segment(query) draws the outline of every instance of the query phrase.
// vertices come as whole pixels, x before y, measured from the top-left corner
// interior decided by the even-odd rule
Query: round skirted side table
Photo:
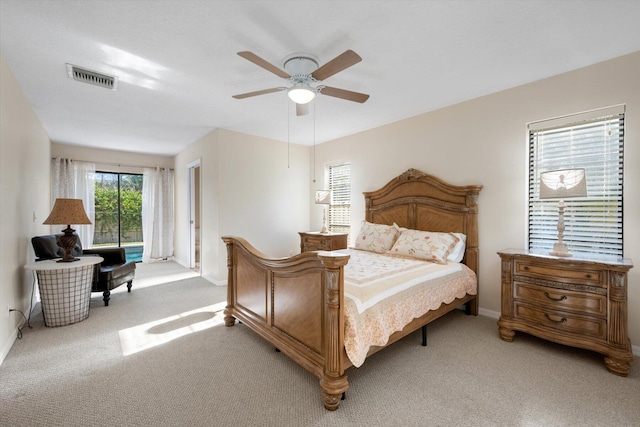
[[[102,257],[93,256],[81,257],[79,261],[69,262],[58,262],[54,260],[48,260],[35,262],[25,265],[25,269],[36,271],[45,325],[49,327],[64,326],[82,321],[88,317],[93,277],[95,266],[103,261]]]

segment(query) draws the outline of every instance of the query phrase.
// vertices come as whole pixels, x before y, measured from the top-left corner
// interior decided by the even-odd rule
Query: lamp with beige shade
[[[92,224],[87,215],[83,205],[83,201],[80,199],[59,198],[55,200],[54,206],[50,214],[43,223],[49,225],[66,224],[67,228],[63,229],[64,236],[61,236],[59,240],[65,252],[65,256],[57,262],[69,262],[78,261],[79,259],[72,256],[72,251],[78,240],[75,230],[71,228],[71,224]]]

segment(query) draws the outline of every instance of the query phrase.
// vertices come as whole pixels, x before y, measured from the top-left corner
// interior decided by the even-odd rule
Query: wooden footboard
[[[329,253],[308,252],[289,258],[278,259],[267,257],[242,238],[228,236],[222,238],[227,245],[228,285],[227,305],[225,311],[225,326],[233,326],[236,319],[240,320],[301,366],[319,378],[325,409],[337,410],[341,396],[349,387],[345,373],[344,342],[344,268],[350,256]]]
[[[228,249],[228,304],[225,311],[225,325],[232,326],[237,318],[266,339],[296,362],[319,378],[325,407],[330,410],[337,409],[342,395],[349,387],[345,371],[351,364],[344,347],[344,268],[350,256],[323,252],[307,252],[290,258],[276,259],[265,256],[243,239],[236,237],[223,237]],[[427,231],[464,233],[467,237],[464,263],[477,274],[479,265],[477,209],[477,199],[482,185],[454,186],[415,169],[409,169],[378,190],[364,193],[366,205],[365,219],[370,222]],[[478,315],[478,296],[469,294],[413,320],[390,337],[387,346],[465,303],[468,314]],[[383,347],[375,347],[368,352],[372,354]]]

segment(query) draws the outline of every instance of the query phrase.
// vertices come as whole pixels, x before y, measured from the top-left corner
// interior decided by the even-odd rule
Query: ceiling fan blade
[[[253,53],[248,51],[237,52],[238,55],[259,66],[273,73],[282,78],[287,79],[291,77],[288,73],[265,60]]]
[[[362,59],[358,54],[351,50],[348,50],[343,53],[314,71],[311,75],[315,80],[321,81],[361,61]]]
[[[342,89],[326,86],[322,86],[319,90],[321,94],[325,95],[339,98],[360,103],[364,103],[369,97],[369,95],[365,94]]]
[[[233,98],[238,99],[242,99],[255,96],[267,94],[277,92],[284,90],[284,88],[277,87],[279,88],[274,88],[257,91],[251,92],[246,93],[232,96]]]
[[[309,111],[309,107],[308,109],[309,104],[296,104],[296,116],[300,116],[307,115]]]

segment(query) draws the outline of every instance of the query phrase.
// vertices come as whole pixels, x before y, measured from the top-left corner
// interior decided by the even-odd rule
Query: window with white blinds
[[[584,168],[586,173],[587,197],[565,199],[564,219],[565,223],[564,241],[573,254],[592,254],[623,257],[623,163],[624,141],[624,105],[537,123],[529,125],[529,179],[528,242],[529,250],[537,252],[549,252],[557,240],[558,200],[540,200],[540,173],[551,170]]]
[[[350,163],[329,166],[329,189],[332,190],[332,199],[329,208],[329,231],[334,232],[349,233],[350,229],[350,213],[351,191],[350,168]]]

